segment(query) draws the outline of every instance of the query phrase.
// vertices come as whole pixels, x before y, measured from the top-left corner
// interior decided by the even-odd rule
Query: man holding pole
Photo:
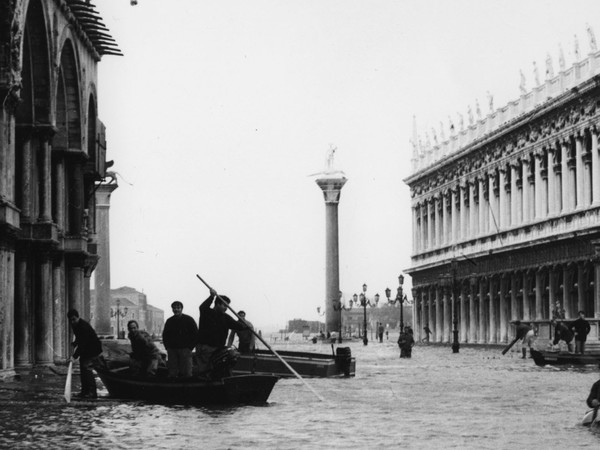
[[[80,371],[81,391],[78,397],[82,398],[93,399],[97,399],[97,389],[94,375],[92,370],[94,366],[101,364],[102,345],[95,331],[89,323],[80,318],[77,310],[72,309],[67,312],[67,317],[72,330],[75,336],[75,340],[72,343],[75,349],[72,357],[73,361],[79,358],[80,362]]]
[[[210,295],[199,307],[200,312],[198,338],[196,348],[196,356],[198,364],[198,368],[201,376],[207,376],[212,368],[210,361],[212,355],[218,350],[225,346],[229,330],[241,331],[249,327],[241,321],[238,322],[226,313],[228,306],[231,301],[228,297],[221,295],[217,295],[216,291],[210,288]],[[214,308],[210,307],[214,299]]]

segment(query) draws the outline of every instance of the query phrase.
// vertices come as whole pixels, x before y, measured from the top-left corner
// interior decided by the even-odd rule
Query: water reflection
[[[327,401],[321,403],[301,381],[294,379],[281,380],[275,387],[268,406],[213,408],[156,405],[103,399],[97,402],[63,403],[61,382],[51,389],[44,385],[17,392],[0,388],[0,448],[125,448],[129,449],[148,448],[164,449],[179,448],[241,449],[254,448],[350,449],[393,445],[404,448],[462,448],[495,449],[512,447],[543,448],[566,444],[577,447],[599,447],[600,435],[578,425],[585,410],[585,399],[593,382],[599,378],[598,368],[590,367],[584,369],[536,367],[530,359],[524,360],[510,354],[502,358],[499,350],[482,350],[463,348],[457,356],[447,347],[416,347],[411,360],[399,359],[396,345],[389,341],[382,344],[372,342],[366,348],[360,343],[349,344],[357,361],[357,377],[349,379],[311,379],[306,381]],[[292,346],[287,349],[306,349],[306,345]],[[327,347],[316,347],[323,352],[328,352]]]

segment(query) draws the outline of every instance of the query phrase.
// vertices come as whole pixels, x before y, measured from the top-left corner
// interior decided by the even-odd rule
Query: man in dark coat
[[[569,353],[573,351],[572,346],[573,334],[570,329],[561,322],[557,322],[554,318],[551,322],[555,329],[555,333],[553,343],[553,345],[557,345],[562,339],[567,345]]]
[[[515,342],[522,339],[522,359],[526,358],[527,352],[526,346],[529,348],[531,357],[531,349],[535,340],[535,333],[531,327],[517,320],[514,323],[516,327],[516,331]]]
[[[590,324],[585,319],[585,311],[578,311],[579,318],[572,322],[569,327],[574,334],[575,340],[575,353],[584,354],[585,348],[585,343],[588,335],[591,329]]]
[[[97,391],[94,374],[92,368],[101,364],[102,345],[95,331],[89,323],[80,318],[77,310],[72,309],[66,314],[76,339],[71,343],[74,347],[73,360],[79,358],[80,364],[80,370],[81,392],[77,395],[80,397],[93,399],[97,398]]]
[[[144,376],[155,376],[156,374],[160,358],[160,351],[148,333],[139,329],[138,321],[130,320],[127,325],[128,329],[128,337],[131,343],[132,351],[130,354],[130,367],[132,374]]]
[[[587,405],[591,408],[595,408],[599,406],[600,404],[600,380],[599,380],[594,383],[592,387],[589,395],[586,401]],[[599,367],[600,369],[600,364]]]
[[[169,377],[192,377],[192,351],[196,342],[198,328],[194,319],[191,317],[182,313],[183,305],[180,301],[176,301],[171,304],[173,315],[165,323],[163,331],[163,343],[167,351],[167,365]]]
[[[220,296],[212,289],[210,289],[210,295],[199,307],[200,312],[198,336],[196,350],[196,354],[200,375],[206,375],[212,368],[210,362],[211,356],[218,350],[225,346],[229,330],[236,330],[240,331],[249,328],[244,324],[237,321],[226,313],[230,299],[225,296]],[[214,308],[210,307],[214,298]]]

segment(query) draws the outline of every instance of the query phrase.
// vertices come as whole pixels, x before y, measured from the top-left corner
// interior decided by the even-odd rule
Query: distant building
[[[550,320],[557,311],[567,319],[573,319],[581,309],[593,327],[587,342],[598,341],[600,317],[600,157],[599,150],[600,116],[600,52],[591,36],[589,53],[566,68],[563,59],[557,76],[548,72],[546,79],[527,92],[522,81],[520,98],[494,110],[491,100],[488,114],[475,118],[469,113],[469,122],[451,128],[447,139],[432,143],[413,136],[413,172],[406,180],[412,195],[413,241],[410,274],[412,278],[416,331],[422,337],[423,326],[428,323],[435,342],[452,342],[453,321],[457,323],[460,342],[484,344],[506,343],[513,338],[515,328],[509,322],[519,320],[533,324],[546,340],[551,334]]]
[[[110,294],[111,299],[110,304],[110,320],[111,334],[123,339],[127,333],[127,322],[130,320],[137,320],[140,330],[146,330],[149,334],[159,337],[162,333],[165,321],[163,310],[148,304],[146,294],[138,291],[133,288],[124,286],[116,289],[111,289]],[[95,301],[95,291],[91,290],[92,301]]]

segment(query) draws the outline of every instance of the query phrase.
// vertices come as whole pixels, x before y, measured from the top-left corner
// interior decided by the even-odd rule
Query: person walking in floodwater
[[[574,334],[575,340],[575,353],[584,354],[585,348],[585,343],[588,335],[591,329],[589,322],[585,318],[585,311],[578,311],[579,318],[572,322],[569,327]]]
[[[522,340],[522,357],[524,360],[527,356],[527,350],[526,346],[528,347],[531,355],[531,349],[535,340],[535,334],[533,329],[529,326],[520,322],[519,320],[514,322],[516,329],[516,334],[515,341]]]
[[[430,341],[430,336],[432,333],[431,329],[429,327],[427,323],[426,326],[423,328],[426,335],[422,340],[422,342],[426,342],[429,343]]]

